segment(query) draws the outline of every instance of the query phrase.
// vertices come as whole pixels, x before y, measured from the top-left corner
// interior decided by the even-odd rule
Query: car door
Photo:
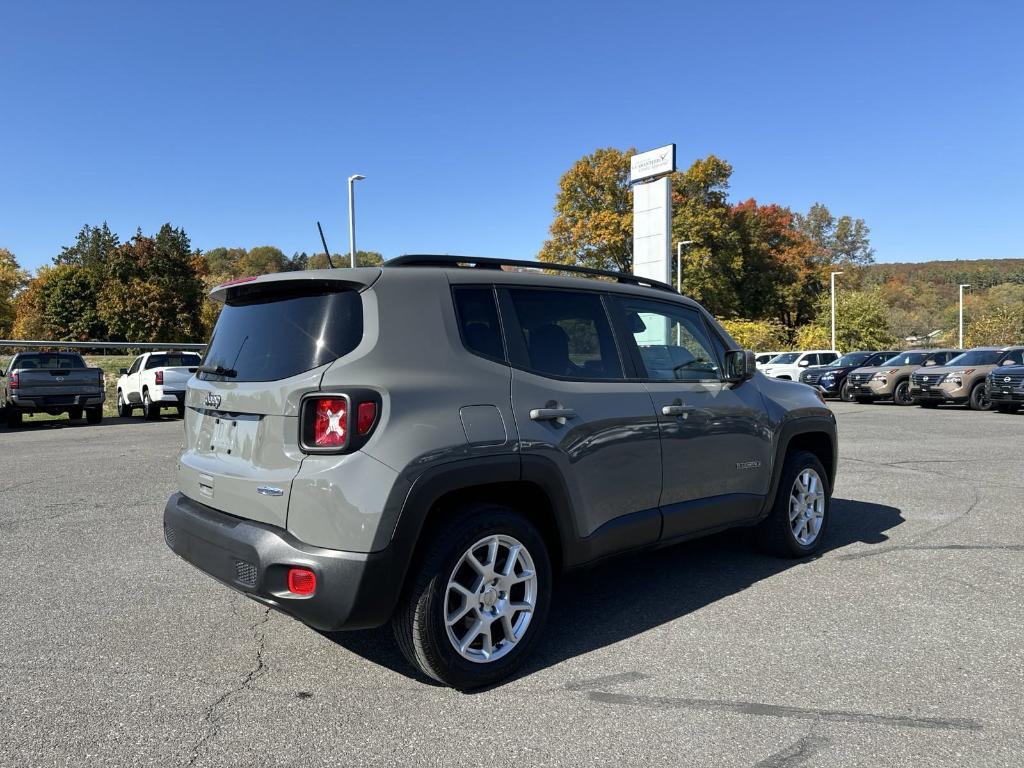
[[[513,409],[519,434],[524,479],[554,469],[571,502],[577,534],[588,557],[657,541],[660,531],[661,458],[658,425],[650,397],[642,384],[627,380],[625,367],[608,315],[606,299],[597,291],[511,287],[499,290],[503,324],[513,370],[511,388]]]
[[[139,356],[133,362],[127,373],[125,398],[130,402],[134,404],[141,404],[142,396],[141,398],[140,372],[141,366],[144,356]]]
[[[709,329],[698,309],[683,305],[640,298],[616,297],[619,322],[625,326],[636,365],[653,400],[661,434],[663,475],[660,505],[663,515],[663,539],[670,539],[757,516],[769,488],[772,452],[771,433],[762,398],[754,379],[735,384],[722,381],[721,357],[725,350],[722,340]]]

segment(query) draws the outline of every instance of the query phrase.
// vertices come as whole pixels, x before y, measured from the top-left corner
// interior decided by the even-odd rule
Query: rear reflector
[[[313,571],[305,568],[296,568],[294,567],[289,569],[287,578],[289,591],[298,595],[311,595],[315,593],[316,589],[316,576]]]
[[[15,389],[19,387],[19,375],[16,373],[11,373],[9,379],[9,389]]]
[[[319,448],[344,447],[347,438],[348,426],[347,400],[340,398],[323,398],[315,400],[314,433],[314,445]]]
[[[359,435],[364,435],[368,434],[372,427],[376,418],[377,410],[376,403],[372,402],[363,402],[358,405],[357,414],[357,430]]]
[[[164,372],[160,370],[155,372],[155,384],[163,386],[164,382]]]

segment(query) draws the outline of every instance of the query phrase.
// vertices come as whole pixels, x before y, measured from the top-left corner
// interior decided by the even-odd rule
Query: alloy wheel
[[[481,539],[467,549],[459,559],[448,580],[443,604],[444,622],[449,640],[458,654],[469,661],[482,663],[494,661],[510,653],[527,632],[537,603],[538,581],[532,557],[524,545],[513,537],[498,533]]]
[[[796,541],[803,546],[810,546],[817,539],[823,523],[825,511],[825,499],[824,486],[818,473],[813,468],[806,468],[797,475],[790,494],[789,515],[791,530]]]

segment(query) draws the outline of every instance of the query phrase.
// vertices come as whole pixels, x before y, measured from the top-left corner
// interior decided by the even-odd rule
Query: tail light
[[[19,378],[18,373],[12,373],[9,378],[9,389],[17,389],[19,386]]]
[[[161,370],[157,370],[155,373],[155,384],[161,387],[164,383],[164,372]]]
[[[354,389],[344,393],[313,395],[304,399],[301,409],[299,443],[305,453],[327,453],[338,454],[352,452],[362,447],[373,433],[380,413],[381,398],[374,390]]]

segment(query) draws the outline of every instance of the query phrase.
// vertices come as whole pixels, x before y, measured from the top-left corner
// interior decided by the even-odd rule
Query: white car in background
[[[782,353],[771,359],[761,370],[768,377],[798,381],[801,373],[804,369],[811,366],[827,365],[840,357],[835,350],[808,350]]]
[[[117,412],[120,417],[131,416],[136,408],[141,408],[146,419],[151,420],[158,418],[162,408],[175,407],[179,416],[183,416],[186,384],[201,363],[201,357],[198,353],[166,351],[147,353],[136,358],[130,368],[122,369],[117,385]]]
[[[757,369],[760,370],[764,368],[772,359],[783,353],[775,351],[777,352],[759,352],[755,353],[755,364]]]

